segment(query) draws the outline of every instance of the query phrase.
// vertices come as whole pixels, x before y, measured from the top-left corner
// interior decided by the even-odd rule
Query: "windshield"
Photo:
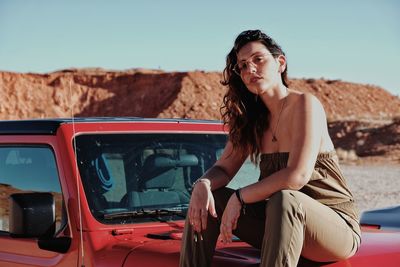
[[[79,169],[85,192],[92,214],[100,221],[104,223],[130,223],[137,222],[181,220],[185,217],[190,197],[192,184],[197,179],[220,157],[228,136],[221,134],[169,134],[109,134],[81,135],[76,137],[77,155]],[[246,179],[236,179],[231,183],[232,187],[240,187],[258,179],[258,173],[254,166],[247,162],[244,166],[243,174]]]

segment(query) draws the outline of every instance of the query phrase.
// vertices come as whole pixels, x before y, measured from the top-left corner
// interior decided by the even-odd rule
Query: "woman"
[[[356,252],[360,244],[359,220],[352,195],[339,168],[333,144],[328,133],[325,113],[323,107],[315,96],[288,88],[287,75],[287,61],[285,55],[278,44],[268,36],[259,30],[249,30],[241,33],[236,39],[233,48],[227,57],[223,84],[229,88],[224,98],[223,122],[229,127],[229,140],[220,159],[198,180],[194,184],[184,233],[181,253],[180,266],[210,266],[218,237],[225,243],[231,242],[233,235],[261,250],[261,266],[296,266],[301,256],[312,261],[323,262],[336,261],[350,257]],[[225,187],[240,168],[249,155],[253,162],[259,162],[261,172],[259,181],[235,191]]]

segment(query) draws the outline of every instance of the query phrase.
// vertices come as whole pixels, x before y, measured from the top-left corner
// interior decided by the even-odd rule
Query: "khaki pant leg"
[[[227,188],[222,188],[213,192],[218,218],[216,219],[209,215],[206,230],[201,232],[202,241],[199,234],[197,234],[196,241],[194,236],[196,235],[188,221],[186,218],[184,233],[183,232],[180,260],[180,266],[191,267],[201,266],[203,267],[211,265],[212,258],[214,254],[216,244],[220,231],[220,219],[229,199],[234,192],[234,190]],[[241,214],[238,220],[237,228],[232,232],[243,241],[248,243],[253,246],[260,249],[262,244],[265,224],[265,200],[254,204],[247,205],[245,214]]]
[[[237,227],[233,232],[234,235],[241,239],[240,240],[245,242],[256,248],[261,249],[262,244],[263,240],[263,236],[265,231],[265,219],[266,201],[262,201],[255,203],[246,205],[245,214],[241,214],[238,220]]]
[[[220,231],[220,219],[227,203],[233,191],[227,188],[222,188],[213,192],[217,214],[218,214],[218,218],[214,218],[208,213],[207,228],[200,233],[195,232],[189,222],[188,216],[186,217],[185,226],[182,238],[180,258],[180,267],[204,267],[211,266],[212,259],[214,254],[216,244]]]
[[[304,257],[314,261],[335,261],[346,258],[354,254],[357,249],[357,236],[340,216],[330,208],[322,204],[299,191],[283,190],[274,194],[268,201],[266,209],[266,222],[264,238],[262,246],[260,267],[279,266],[296,266],[301,255]]]
[[[360,246],[360,238],[340,215],[330,208],[316,201],[304,194],[300,196],[306,215],[305,233],[304,242],[301,255],[308,259],[319,262],[336,261],[348,258],[354,255]]]

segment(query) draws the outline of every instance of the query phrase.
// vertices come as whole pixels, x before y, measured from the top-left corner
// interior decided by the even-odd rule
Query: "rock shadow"
[[[176,100],[178,95],[182,88],[182,80],[188,74],[183,72],[178,72],[174,73],[143,73],[125,74],[110,78],[105,75],[93,75],[89,77],[74,76],[74,82],[85,86],[94,90],[101,88],[112,94],[113,96],[103,100],[89,99],[87,93],[82,95],[80,101],[90,103],[83,110],[75,115],[81,117],[110,117],[114,116],[131,117],[156,117]]]

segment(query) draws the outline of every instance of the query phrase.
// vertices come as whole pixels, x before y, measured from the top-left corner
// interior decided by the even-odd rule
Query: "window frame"
[[[62,177],[63,172],[60,166],[59,156],[57,152],[55,140],[49,140],[43,141],[49,137],[45,136],[0,136],[0,149],[4,147],[15,148],[44,148],[48,149],[53,157],[55,166],[55,170],[57,174],[58,183],[60,191],[59,193],[61,197],[60,220],[60,224],[56,231],[54,236],[58,235],[65,230],[68,225],[68,215],[65,204],[63,180]],[[11,232],[0,229],[0,236],[9,236]],[[43,191],[38,191],[22,190],[22,192],[45,192]],[[38,139],[36,143],[34,139]],[[57,216],[57,212],[55,215]]]

